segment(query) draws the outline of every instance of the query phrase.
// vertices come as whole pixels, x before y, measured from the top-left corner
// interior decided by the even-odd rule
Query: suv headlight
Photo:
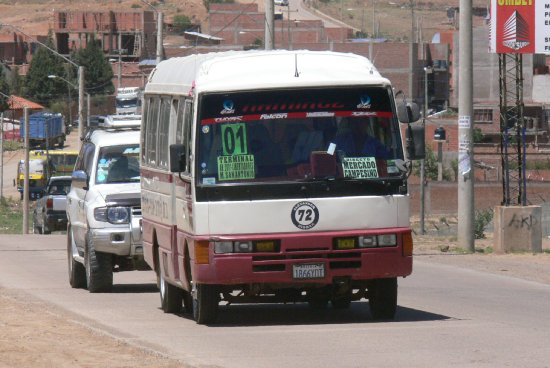
[[[118,206],[113,206],[111,207],[100,207],[94,209],[94,218],[98,221],[108,222],[114,224],[124,224],[129,223],[130,215],[130,210],[128,207]]]

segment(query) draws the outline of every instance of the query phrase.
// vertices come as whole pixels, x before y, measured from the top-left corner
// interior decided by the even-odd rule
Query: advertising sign
[[[531,53],[550,54],[550,0],[491,0],[490,52],[499,53]]]

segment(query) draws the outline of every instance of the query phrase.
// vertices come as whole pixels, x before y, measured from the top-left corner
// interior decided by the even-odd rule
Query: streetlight
[[[30,39],[39,44],[77,68],[78,72],[78,78],[79,82],[78,86],[79,96],[79,137],[82,138],[84,130],[83,112],[84,96],[84,67],[77,64],[71,60],[67,58],[43,43],[37,40],[31,36],[27,34],[17,27],[7,23],[0,22],[0,29],[4,26],[10,27]],[[80,150],[81,140],[79,139],[79,144],[78,148]]]
[[[153,9],[156,13],[157,17],[157,38],[156,59],[156,63],[157,65],[161,62],[162,58],[163,34],[163,17],[164,19],[163,13],[159,11],[150,3],[144,0],[139,0],[143,3],[147,5]],[[120,44],[119,47],[120,49]]]
[[[67,83],[70,86],[76,89],[79,89],[79,86],[78,86],[66,79],[60,76],[55,75],[51,74],[53,75],[48,75],[48,78],[53,79],[60,79]],[[87,97],[88,102],[87,105],[87,125],[89,128],[90,114],[90,94],[84,91]],[[71,125],[72,125],[72,111],[71,107],[69,109],[69,117]],[[68,89],[69,93],[69,105],[70,107],[71,105],[71,95],[70,88]]]

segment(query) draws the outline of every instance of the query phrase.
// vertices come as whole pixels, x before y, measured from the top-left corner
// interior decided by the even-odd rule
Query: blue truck
[[[54,114],[48,111],[44,111],[29,115],[29,142],[30,146],[35,147],[39,146],[45,148],[52,148],[56,145],[63,148],[66,137],[64,123],[62,114]],[[25,129],[24,118],[21,122],[20,137],[24,139]]]

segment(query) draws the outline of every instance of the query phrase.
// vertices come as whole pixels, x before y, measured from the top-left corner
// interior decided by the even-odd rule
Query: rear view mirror
[[[86,190],[88,186],[88,176],[85,171],[81,170],[77,170],[72,173],[72,186],[78,188]]]
[[[170,172],[181,172],[185,171],[185,165],[186,161],[185,152],[185,146],[182,144],[173,144],[169,146],[170,154]]]
[[[425,159],[425,130],[423,126],[413,126],[409,124],[406,130],[406,143],[407,159],[412,160]]]
[[[415,103],[399,103],[397,106],[397,112],[398,120],[402,123],[410,124],[419,120],[420,118],[420,113],[418,105]]]

